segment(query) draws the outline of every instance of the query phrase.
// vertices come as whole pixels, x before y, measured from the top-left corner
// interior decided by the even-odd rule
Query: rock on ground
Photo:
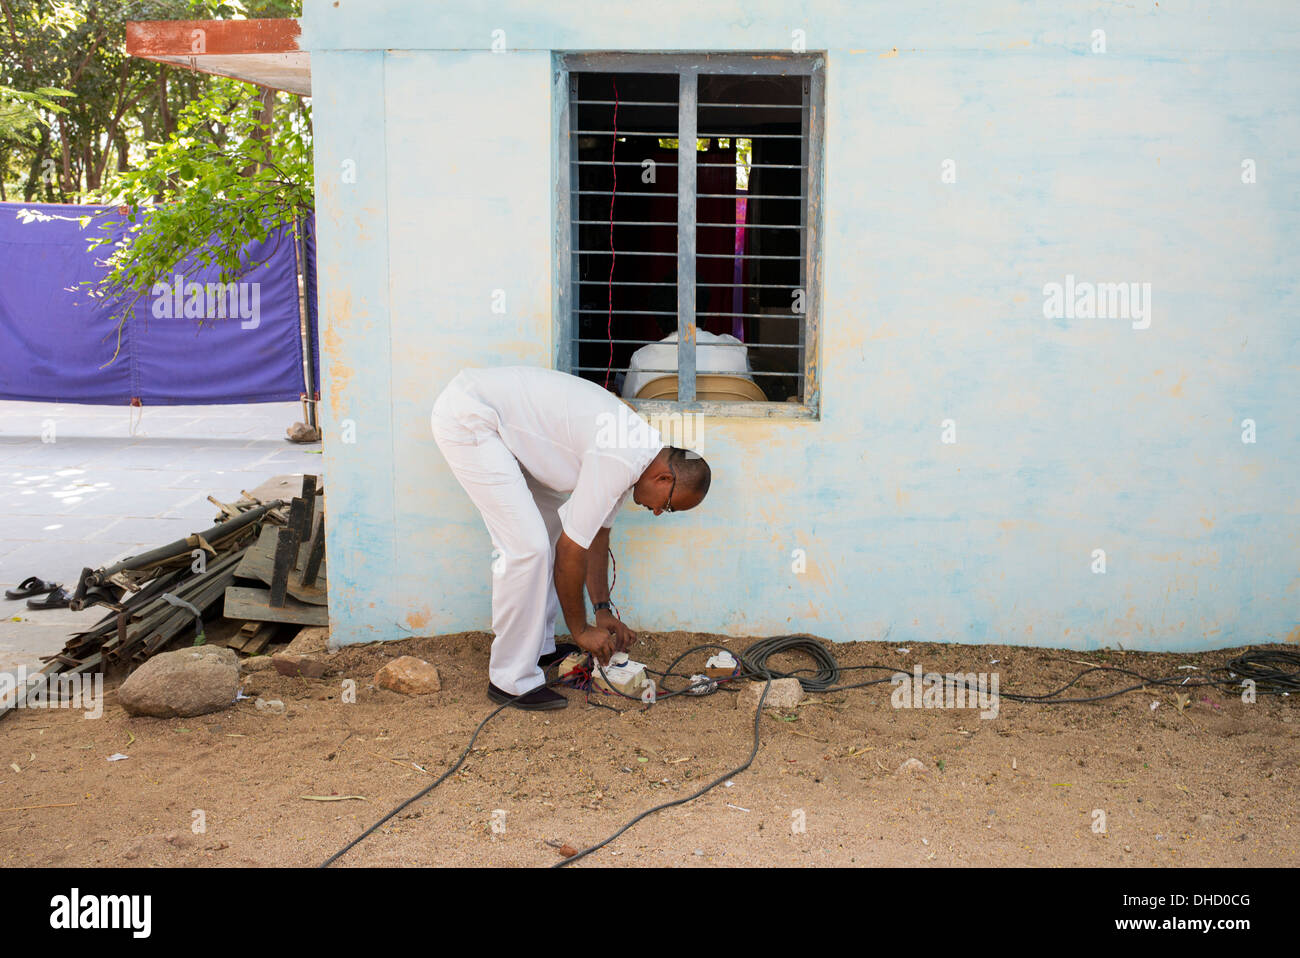
[[[304,443],[320,441],[321,435],[318,428],[309,426],[300,422],[294,422],[291,426],[286,429],[286,434],[289,441],[297,443]]]
[[[804,693],[798,678],[773,679],[764,704],[764,708],[794,708],[804,699]],[[734,699],[736,708],[751,711],[755,710],[765,687],[765,682],[749,682]]]
[[[241,668],[246,672],[254,672],[273,667],[273,661],[271,656],[265,655],[260,655],[256,656],[252,656],[242,661]]]
[[[131,714],[165,718],[201,715],[230,707],[234,702],[239,680],[239,663],[235,652],[225,648],[202,646],[181,649],[153,656],[128,677],[118,689],[118,702]]]
[[[270,658],[278,674],[289,676],[301,676],[311,678],[319,678],[334,670],[329,663],[327,654],[329,632],[327,627],[304,627],[285,648]]]
[[[374,682],[377,687],[389,689],[405,694],[425,694],[439,691],[441,687],[440,678],[436,668],[427,662],[413,656],[402,656],[387,663],[376,673]]]

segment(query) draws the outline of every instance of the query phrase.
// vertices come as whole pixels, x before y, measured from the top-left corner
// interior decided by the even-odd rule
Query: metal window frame
[[[825,52],[793,53],[763,51],[719,54],[684,51],[657,53],[552,53],[552,161],[555,214],[553,238],[553,297],[554,368],[571,373],[576,337],[573,297],[577,284],[577,261],[569,251],[577,247],[577,228],[570,199],[572,183],[570,115],[570,86],[575,72],[673,73],[679,76],[678,185],[678,340],[679,396],[689,397],[675,401],[628,399],[633,407],[649,416],[688,412],[728,418],[791,419],[820,420],[820,331],[822,280],[822,206],[825,82]],[[697,95],[699,74],[720,74],[805,76],[807,194],[802,262],[805,314],[801,327],[803,363],[803,402],[707,402],[695,398],[696,296],[696,161]]]

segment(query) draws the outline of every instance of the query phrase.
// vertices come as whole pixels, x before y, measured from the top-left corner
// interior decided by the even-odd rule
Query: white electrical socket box
[[[591,667],[595,686],[611,691],[617,690],[625,695],[639,697],[643,688],[648,680],[643,664],[630,660],[625,652],[617,652],[612,655],[609,664],[605,666],[604,672],[609,678],[608,685],[603,679],[599,668],[593,660]],[[585,663],[587,659],[587,653],[583,652],[570,653],[560,664],[558,674],[564,676]]]
[[[729,652],[724,650],[710,657],[706,663],[706,668],[718,668],[735,669],[737,662]]]
[[[704,674],[713,679],[723,679],[732,677],[737,667],[737,662],[730,652],[723,650],[710,657],[706,663]]]
[[[645,667],[640,663],[630,660],[625,653],[616,653],[605,667],[603,676],[598,666],[594,670],[594,682],[597,686],[614,689],[626,695],[639,697],[642,688],[646,681]],[[623,664],[614,664],[621,658]],[[604,681],[607,676],[608,682]]]

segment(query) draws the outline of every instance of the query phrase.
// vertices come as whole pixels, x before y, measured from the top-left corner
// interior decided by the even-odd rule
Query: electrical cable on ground
[[[610,843],[643,819],[656,812],[694,800],[730,778],[746,770],[752,763],[757,754],[760,743],[760,723],[763,705],[771,685],[769,677],[760,696],[754,720],[754,741],[750,754],[742,764],[711,782],[691,795],[663,803],[641,812],[612,834],[603,840],[555,863],[552,868],[560,868],[565,867],[583,858]]]
[[[458,770],[471,750],[478,735],[489,721],[523,695],[531,694],[536,689],[531,689],[500,705],[486,716],[478,725],[464,749],[454,764],[441,776],[431,784],[396,807],[372,826],[325,861],[318,867],[326,868],[341,857],[404,809],[430,792]],[[562,677],[546,683],[545,687],[558,683]]]
[[[644,818],[656,812],[694,800],[751,766],[759,747],[762,709],[774,678],[797,678],[805,691],[824,693],[861,688],[888,682],[901,670],[896,666],[877,665],[840,666],[826,646],[809,636],[783,635],[756,641],[737,656],[741,666],[735,675],[718,683],[747,678],[765,680],[754,718],[754,741],[750,754],[743,763],[690,795],[644,810],[606,838],[551,867],[564,867],[608,845]],[[1181,688],[1215,688],[1226,694],[1236,695],[1251,681],[1257,695],[1286,695],[1300,691],[1300,652],[1287,649],[1251,650],[1230,660],[1227,665],[1209,668],[1204,675],[1147,676],[1135,670],[1114,666],[1092,666],[1052,692],[1038,694],[999,692],[996,697],[1027,704],[1078,704],[1102,701],[1149,686]],[[460,768],[485,724],[521,696],[517,696],[489,713],[479,724],[458,759],[442,776],[388,813],[320,866],[326,868],[404,809],[432,791]],[[1092,672],[1111,672],[1137,678],[1140,682],[1106,693],[1088,697],[1058,698]],[[815,667],[783,672],[768,667],[768,659],[779,653],[798,653],[812,657]],[[663,690],[650,704],[620,691],[611,684],[599,662],[594,663],[616,694],[646,707],[712,682],[698,682],[676,690]],[[646,669],[657,676],[689,678],[673,670],[684,659],[697,652],[709,650],[731,651],[720,645],[703,644],[684,651],[662,672]],[[844,672],[868,669],[885,670],[889,676],[852,684],[835,685]],[[591,671],[583,670],[589,704],[616,711],[624,711],[590,700]],[[546,688],[579,675],[579,669],[546,683]],[[959,679],[963,673],[951,673],[950,678]],[[970,688],[962,678],[963,687]]]

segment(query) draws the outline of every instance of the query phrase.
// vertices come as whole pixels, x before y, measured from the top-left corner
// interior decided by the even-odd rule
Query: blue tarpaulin
[[[128,225],[115,207],[0,203],[0,399],[94,404],[197,405],[292,401],[307,393],[303,372],[294,235],[291,227],[243,247],[244,263],[269,259],[266,264],[220,285],[217,267],[202,267],[185,277],[183,264],[137,300],[119,329],[120,301],[94,298],[83,282],[97,280],[106,272],[102,262],[112,248],[87,249],[90,238],[106,235],[100,224],[112,218],[114,239],[124,236]],[[304,221],[307,255],[305,274],[313,366],[318,371],[313,220]],[[109,214],[82,227],[79,218]],[[37,217],[18,217],[19,210],[31,210]]]

